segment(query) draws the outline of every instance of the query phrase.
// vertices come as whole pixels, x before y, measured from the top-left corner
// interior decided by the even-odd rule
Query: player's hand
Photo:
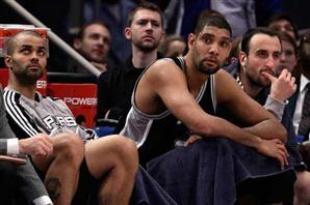
[[[297,88],[297,84],[296,86],[295,81],[296,80],[287,69],[283,69],[280,74],[278,78],[267,72],[263,72],[262,74],[271,81],[271,85],[270,96],[275,99],[281,102],[283,102],[285,101],[294,94]]]
[[[282,169],[286,166],[288,165],[288,156],[289,156],[284,144],[281,140],[277,139],[268,140],[262,139],[261,140],[258,146],[257,147],[257,151],[267,156],[277,159],[280,163]]]
[[[184,146],[188,146],[188,145],[192,144],[198,140],[202,139],[202,137],[198,135],[192,134],[186,141],[184,145]]]
[[[51,139],[45,134],[38,134],[38,135],[28,138],[19,140],[19,146],[20,152],[25,154],[37,156],[47,156],[53,153],[53,144]]]

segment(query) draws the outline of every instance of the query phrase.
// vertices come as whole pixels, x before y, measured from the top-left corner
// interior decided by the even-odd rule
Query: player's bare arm
[[[161,112],[166,108],[180,120],[195,134],[201,135],[202,137],[206,139],[210,137],[226,137],[237,142],[254,148],[261,153],[276,158],[283,167],[287,162],[287,153],[283,144],[280,140],[276,139],[272,141],[267,141],[262,139],[258,136],[250,132],[246,132],[242,129],[236,126],[224,119],[210,115],[203,111],[201,107],[196,102],[192,94],[188,89],[186,78],[182,71],[172,62],[163,61],[155,62],[144,75],[139,83],[135,97],[136,104],[140,110],[149,114],[157,114]],[[145,100],[146,98],[151,99],[150,101]],[[144,104],[140,102],[144,100]]]
[[[286,130],[271,113],[267,111],[260,105],[243,92],[236,82],[229,74],[224,71],[218,71],[216,75],[216,88],[218,103],[222,104],[231,112],[232,112],[237,119],[242,119],[242,123],[248,126],[244,129],[264,139],[279,139],[284,142],[287,140],[286,135]]]
[[[154,63],[144,75],[139,84],[135,98],[137,106],[140,110],[149,114],[157,114],[163,111],[165,109],[159,110],[161,108],[166,108],[179,119],[194,133],[199,134],[205,137],[214,137],[216,136],[227,137],[240,143],[255,147],[259,143],[260,139],[251,134],[246,132],[224,119],[210,115],[203,111],[201,107],[197,103],[188,88],[185,75],[173,62],[172,63],[164,60]],[[145,99],[143,105],[139,99],[147,95],[152,96],[152,101],[146,102]],[[157,97],[162,101],[162,105],[153,101]],[[152,110],[155,106],[158,110]],[[148,105],[152,104],[152,106]]]

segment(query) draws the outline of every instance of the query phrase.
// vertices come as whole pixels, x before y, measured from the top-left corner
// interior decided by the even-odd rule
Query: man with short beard
[[[124,66],[113,70],[109,73],[103,74],[99,77],[98,90],[97,122],[97,125],[103,125],[102,122],[108,121],[117,122],[113,125],[117,127],[115,132],[119,131],[124,125],[125,118],[130,108],[130,100],[133,88],[136,80],[146,67],[152,63],[159,57],[157,51],[158,46],[163,33],[163,15],[159,7],[151,3],[142,3],[129,13],[128,20],[128,25],[124,31],[126,38],[131,41],[132,49],[132,55],[127,60]]]
[[[288,56],[283,56],[286,51],[281,45],[280,35],[268,28],[254,28],[245,33],[241,42],[241,50],[239,56],[239,62],[230,67],[229,71],[235,78],[239,85],[248,95],[261,104],[278,118],[287,129],[288,133],[288,140],[286,145],[289,155],[289,163],[295,167],[297,179],[294,186],[294,204],[298,205],[309,203],[309,195],[310,173],[306,171],[305,163],[303,161],[298,151],[293,127],[290,115],[286,106],[286,101],[295,93],[296,89],[295,78],[285,67],[280,71],[279,76],[276,76],[277,70],[282,60],[285,61]]]
[[[44,183],[55,205],[67,205],[71,204],[74,196],[78,197],[80,205],[87,203],[81,200],[82,198],[87,199],[87,194],[93,191],[96,195],[98,200],[98,204],[104,204],[127,205],[130,199],[138,164],[136,147],[132,141],[118,135],[90,140],[91,136],[82,128],[77,124],[70,110],[62,100],[53,99],[49,97],[45,97],[36,91],[36,82],[43,74],[47,61],[48,54],[47,45],[47,40],[35,31],[26,30],[18,33],[6,42],[7,53],[5,57],[5,63],[9,70],[9,81],[4,93],[4,101],[10,125],[17,136],[23,138],[30,138],[38,134],[43,133],[49,135],[53,148],[53,152],[43,156],[38,156],[31,154],[32,161],[38,171],[44,179]],[[75,195],[76,191],[80,194]]]

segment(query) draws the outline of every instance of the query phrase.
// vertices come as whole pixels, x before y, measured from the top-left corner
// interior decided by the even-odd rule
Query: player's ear
[[[81,45],[81,39],[77,38],[75,38],[73,42],[73,47],[76,49],[80,49]]]
[[[239,53],[239,61],[242,67],[243,65],[243,68],[246,64],[248,59],[247,57],[247,54],[245,52],[241,51]]]
[[[129,27],[125,27],[124,31],[124,35],[126,39],[131,40],[131,28]]]
[[[12,66],[12,57],[8,55],[7,54],[4,58],[4,61],[7,68],[11,68]]]
[[[190,33],[188,36],[188,46],[190,50],[193,45],[196,39],[196,35],[194,33]]]

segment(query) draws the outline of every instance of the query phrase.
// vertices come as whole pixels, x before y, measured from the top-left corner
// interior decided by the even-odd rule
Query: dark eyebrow
[[[161,23],[161,22],[155,19],[151,18],[141,18],[136,20],[138,21],[136,22],[149,22],[150,21],[152,23]]]
[[[22,45],[21,45],[20,49],[31,49],[33,46],[32,45],[24,44]],[[44,46],[40,46],[36,49],[41,50],[46,50],[46,47]]]
[[[214,37],[215,35],[211,33],[204,33],[200,36],[203,37]]]
[[[156,23],[160,24],[160,21],[156,20],[151,20],[152,23]]]
[[[98,32],[94,32],[89,34],[91,36],[100,36],[102,34]]]
[[[223,37],[220,39],[227,41],[232,42],[232,38],[228,37]]]
[[[258,52],[269,52],[265,49],[260,48],[254,51],[257,53]]]
[[[204,38],[205,37],[214,37],[216,36],[212,33],[204,33],[200,36]],[[226,36],[222,37],[221,36],[221,40],[223,40],[231,42],[233,40],[229,37],[224,37]]]

